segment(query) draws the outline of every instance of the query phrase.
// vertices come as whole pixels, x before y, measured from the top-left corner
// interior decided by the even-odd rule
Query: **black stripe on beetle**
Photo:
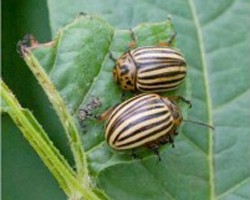
[[[140,47],[129,51],[125,53],[116,61],[116,65],[113,70],[113,74],[114,78],[119,85],[125,90],[130,91],[140,91],[142,92],[147,91],[151,92],[166,91],[172,90],[176,88],[181,84],[184,79],[186,75],[186,62],[184,58],[181,53],[170,47],[166,47],[148,46],[146,47]],[[144,78],[144,80],[146,76],[150,80],[152,84],[155,83],[155,87],[150,87],[146,84],[144,85],[140,80]],[[174,79],[178,79],[175,85],[168,84],[167,79],[169,78]]]

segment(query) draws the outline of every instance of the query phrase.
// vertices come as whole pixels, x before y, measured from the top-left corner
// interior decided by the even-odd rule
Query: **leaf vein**
[[[141,163],[144,168],[145,170],[146,168],[146,172],[147,170],[149,175],[150,175],[152,179],[154,179],[157,184],[158,184],[159,188],[162,188],[163,191],[166,195],[168,197],[172,200],[176,200],[175,199],[167,190],[166,192],[166,188],[163,187],[162,184],[159,184],[159,180],[155,177],[153,173],[152,174],[148,168],[147,168],[143,162],[141,162]]]
[[[195,148],[200,151],[205,155],[207,155],[207,153],[202,149],[200,148],[202,147],[200,147],[190,139],[187,135],[183,134],[182,133],[182,137],[183,137]]]
[[[205,22],[203,23],[203,27],[207,26],[211,23],[220,18],[220,17],[225,15],[225,13],[229,11],[230,12],[232,7],[234,6],[235,1],[233,0],[231,2],[229,1],[226,3],[230,2],[229,4],[222,8],[226,8],[222,10],[218,10],[220,11],[218,12]]]
[[[223,103],[223,105],[218,105],[220,106],[215,107],[213,111],[216,112],[220,111],[221,110],[230,104],[236,101],[241,98],[244,98],[245,95],[249,95],[248,96],[250,95],[250,90],[248,87],[247,90],[244,91],[240,94],[239,94],[236,96],[232,98],[228,101]]]
[[[217,199],[219,199],[225,196],[230,193],[231,193],[245,184],[249,181],[250,181],[250,177],[248,177],[244,179],[239,182],[232,187],[230,188],[226,191],[219,195],[218,195]]]
[[[189,6],[193,17],[195,28],[196,26],[198,40],[201,56],[202,68],[204,76],[205,90],[206,99],[207,107],[208,119],[208,123],[212,124],[212,113],[211,115],[212,107],[212,102],[211,98],[209,94],[210,91],[209,84],[208,68],[206,60],[205,52],[205,48],[202,30],[200,22],[198,18],[198,15],[196,6],[194,2],[194,0],[189,0]],[[213,135],[211,131],[212,130],[208,130],[209,137],[208,152],[208,165],[210,173],[209,172],[210,197],[211,199],[215,199],[215,193],[214,172],[214,168],[213,147]]]

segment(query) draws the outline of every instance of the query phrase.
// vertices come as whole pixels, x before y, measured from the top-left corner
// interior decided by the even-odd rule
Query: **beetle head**
[[[178,127],[181,123],[183,121],[183,117],[181,111],[178,106],[178,105],[175,104],[175,102],[166,97],[163,99],[167,106],[168,106],[169,110],[171,113],[173,117],[173,123],[175,127]]]
[[[136,90],[135,89],[135,81],[136,67],[129,53],[130,52],[127,52],[121,56],[116,62],[116,64],[113,70],[113,76],[115,81],[121,86],[123,90],[132,91]]]

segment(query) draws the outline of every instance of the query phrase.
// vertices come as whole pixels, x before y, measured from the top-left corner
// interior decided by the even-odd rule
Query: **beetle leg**
[[[130,30],[130,34],[132,39],[132,43],[131,41],[130,44],[128,46],[128,51],[133,48],[135,48],[137,45],[137,40],[135,34],[132,29],[128,29]]]
[[[123,90],[120,96],[122,102],[126,100],[125,96],[125,92]]]
[[[172,144],[172,148],[176,147],[175,146],[174,143],[174,139],[170,136],[172,135],[168,135],[170,145],[171,144]]]
[[[172,44],[176,37],[177,33],[175,31],[166,42],[162,42],[158,45],[161,46],[172,46]]]
[[[171,99],[169,100],[174,100],[175,101],[180,100],[184,102],[189,105],[189,109],[190,107],[191,109],[192,105],[191,101],[181,96],[172,96],[167,98]]]
[[[160,163],[161,159],[159,151],[159,148],[154,148],[156,149],[152,149],[154,154],[158,157],[158,160]]]
[[[116,63],[116,60],[113,55],[111,51],[109,51],[109,57],[112,61]]]
[[[97,116],[97,119],[101,121],[105,120],[109,119],[108,118],[114,110],[118,105],[118,104],[114,106],[105,111],[104,113],[99,116]]]
[[[133,95],[136,96],[140,94],[140,92],[139,92],[135,90],[135,91],[132,92]]]
[[[193,107],[192,106],[192,105],[191,101],[181,96],[179,96],[179,99],[183,101],[184,102],[189,105],[189,108]]]
[[[158,158],[159,161],[161,161],[160,153],[159,152],[159,148],[158,144],[157,144],[153,142],[154,143],[151,143],[147,144],[148,148],[150,148],[153,152]]]
[[[171,134],[167,135],[165,135],[165,136],[160,138],[159,140],[159,144],[163,145],[169,143],[171,144],[174,149],[174,140],[171,136]]]
[[[158,45],[160,46],[172,46],[172,44],[176,37],[177,33],[175,30],[173,25],[171,16],[169,16],[171,15],[167,16],[167,20],[170,22],[171,26],[174,30],[174,33],[171,35],[170,36],[167,40],[168,41],[162,42]]]
[[[135,150],[136,149],[132,149],[131,151],[131,155],[132,159],[142,159],[142,157],[137,154]]]
[[[166,42],[167,46],[171,46],[176,37],[177,33],[176,31],[175,31]]]
[[[164,136],[160,138],[159,138],[158,142],[159,140],[159,144],[163,145],[169,143],[169,139],[167,135]]]

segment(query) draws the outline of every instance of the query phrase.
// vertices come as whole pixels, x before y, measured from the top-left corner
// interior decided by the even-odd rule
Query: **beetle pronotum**
[[[142,146],[146,146],[153,150],[155,154],[159,156],[158,148],[162,144],[169,143],[173,143],[172,135],[177,135],[177,129],[183,120],[181,112],[179,108],[175,103],[176,99],[180,99],[191,105],[190,102],[179,96],[169,97],[162,97],[157,94],[149,94],[143,93],[127,100],[103,113],[100,117],[101,120],[106,120],[107,122],[105,126],[105,137],[108,143],[113,149],[120,150],[133,149]],[[197,123],[213,128],[213,127],[200,122]]]

